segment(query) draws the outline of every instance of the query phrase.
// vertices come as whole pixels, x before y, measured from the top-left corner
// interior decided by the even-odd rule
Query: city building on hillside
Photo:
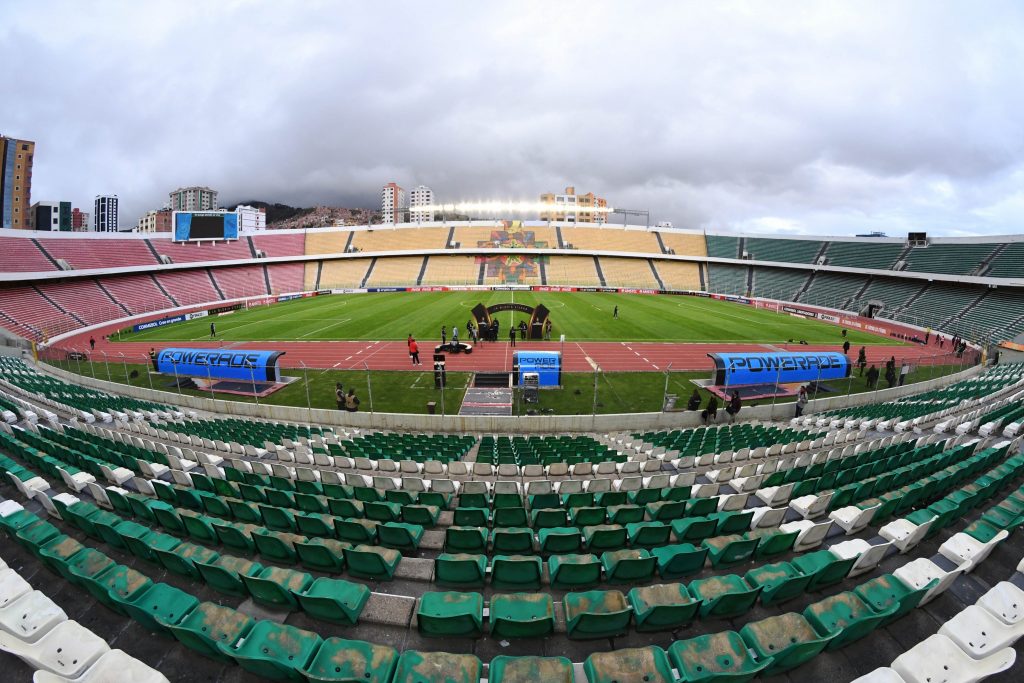
[[[425,210],[421,207],[427,207],[433,205],[434,201],[433,191],[428,187],[424,185],[419,185],[412,190],[410,194],[409,211],[409,218],[410,222],[432,222],[434,218],[432,210]]]
[[[40,201],[30,207],[28,228],[41,231],[72,231],[72,219],[71,202]]]
[[[248,233],[265,230],[266,228],[266,212],[265,208],[259,208],[246,205],[238,205],[235,210],[238,216],[238,225],[240,233]]]
[[[158,210],[150,210],[139,219],[135,232],[143,233],[171,232],[172,223],[172,211],[166,208]]]
[[[577,195],[573,186],[568,186],[563,194],[545,193],[540,196],[541,204],[551,205],[551,209],[540,212],[540,220],[547,221],[589,223],[605,224],[608,213],[602,211],[595,211],[595,209],[607,208],[608,204],[605,198],[595,196],[592,192],[585,194]]]
[[[117,232],[119,229],[118,212],[118,199],[117,195],[97,195],[94,201],[93,225],[96,232]]]
[[[77,232],[87,232],[91,230],[90,213],[81,211],[79,208],[73,208],[71,213],[72,231]]]
[[[391,182],[383,187],[381,191],[381,222],[385,224],[393,224],[403,222],[404,214],[407,208],[405,190],[395,183]]]
[[[31,141],[15,139],[0,135],[0,228],[17,229],[28,229],[33,219],[30,214],[32,169],[35,143]]]
[[[218,208],[218,192],[208,187],[193,186],[178,189],[169,193],[169,208],[173,211],[210,211]]]

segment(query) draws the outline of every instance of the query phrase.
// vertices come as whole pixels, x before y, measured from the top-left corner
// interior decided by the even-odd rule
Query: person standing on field
[[[441,332],[441,341],[442,345],[445,345],[447,340],[447,330],[445,325],[442,325]]]
[[[419,357],[418,345],[416,341],[410,337],[409,346],[409,351],[411,359],[413,365],[420,365],[421,363]]]
[[[851,346],[849,340],[845,340],[842,346],[844,355],[848,355]]]
[[[618,306],[616,305],[613,310],[613,319],[618,319],[619,315],[618,314]]]
[[[210,334],[211,338],[212,338],[216,336],[216,330],[215,323],[211,322],[210,325]]]
[[[860,375],[863,377],[865,369],[867,364],[866,351],[866,347],[862,346],[858,353],[857,365],[859,366],[860,370]]]
[[[514,325],[510,325],[509,336],[510,346],[515,347],[516,345],[516,329]]]

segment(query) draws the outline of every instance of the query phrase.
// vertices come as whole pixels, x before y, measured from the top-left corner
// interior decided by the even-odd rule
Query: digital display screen
[[[224,215],[197,215],[192,216],[189,239],[224,239]]]

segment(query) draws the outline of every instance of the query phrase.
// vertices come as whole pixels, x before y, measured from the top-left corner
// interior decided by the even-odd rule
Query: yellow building
[[[541,204],[551,205],[551,210],[541,211],[539,220],[546,221],[590,223],[602,224],[606,222],[607,212],[594,210],[607,208],[608,204],[605,198],[595,196],[592,192],[585,194],[577,195],[573,186],[568,186],[563,194],[544,193],[540,197]]]

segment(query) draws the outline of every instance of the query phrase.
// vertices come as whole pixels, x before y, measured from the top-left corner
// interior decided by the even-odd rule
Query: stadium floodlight
[[[437,213],[476,214],[485,214],[504,215],[520,213],[611,213],[616,210],[611,207],[578,205],[532,201],[508,201],[492,200],[486,201],[445,203],[414,207],[416,211]]]

